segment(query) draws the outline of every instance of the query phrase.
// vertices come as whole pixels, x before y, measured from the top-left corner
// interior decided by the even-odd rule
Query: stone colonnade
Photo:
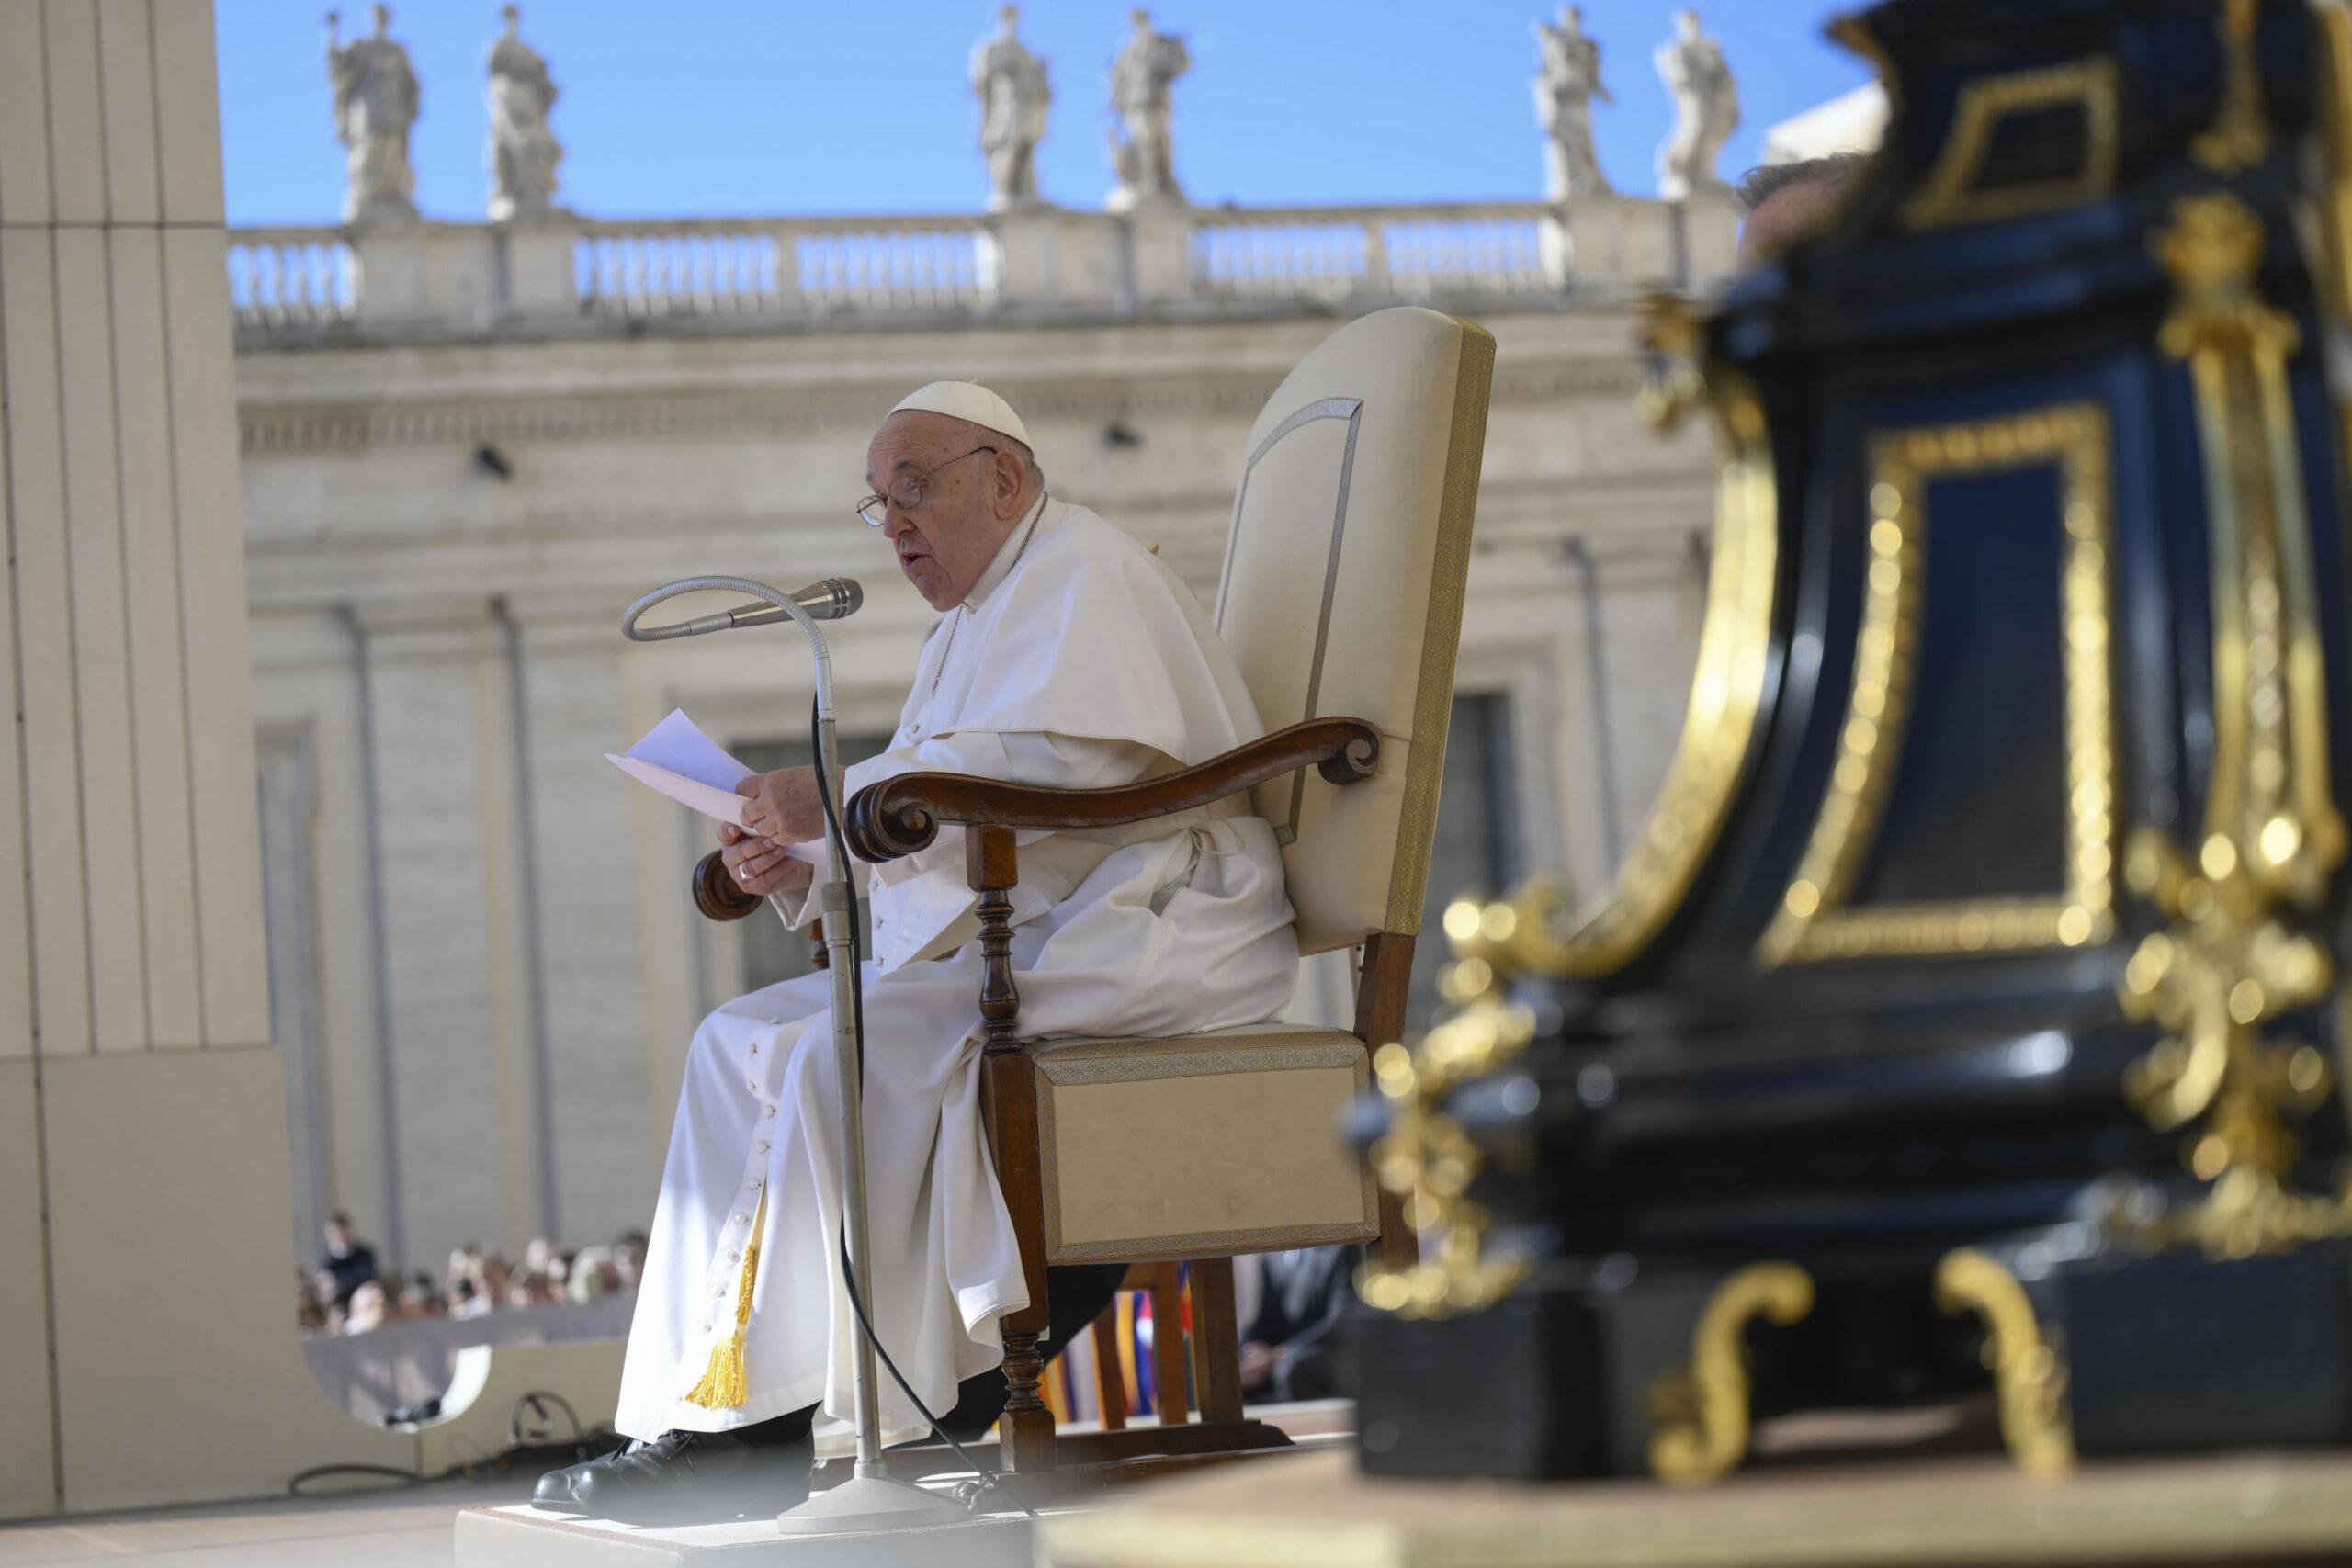
[[[265,980],[244,581],[211,9],[206,0],[0,0],[0,497],[10,548],[0,587],[0,673],[14,722],[0,727],[0,1517],[268,1492],[311,1463],[385,1457],[391,1439],[348,1424],[314,1389],[288,1325],[288,1131]]]

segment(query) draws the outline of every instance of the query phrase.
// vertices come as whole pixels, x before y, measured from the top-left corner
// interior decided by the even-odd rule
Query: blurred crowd
[[[346,1215],[337,1213],[325,1224],[325,1248],[316,1268],[297,1271],[298,1318],[305,1333],[357,1334],[396,1322],[447,1317],[472,1319],[506,1308],[582,1302],[636,1291],[644,1261],[647,1239],[640,1232],[625,1232],[611,1244],[570,1247],[541,1237],[531,1241],[517,1262],[474,1244],[454,1248],[439,1280],[425,1269],[408,1274],[380,1269],[373,1247],[356,1236]]]

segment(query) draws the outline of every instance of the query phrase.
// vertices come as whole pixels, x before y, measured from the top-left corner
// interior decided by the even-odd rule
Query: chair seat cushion
[[[1049,1263],[1206,1257],[1372,1239],[1378,1234],[1375,1189],[1368,1168],[1344,1142],[1340,1122],[1350,1103],[1370,1089],[1369,1055],[1362,1040],[1342,1031],[1279,1024],[1261,1024],[1170,1039],[1054,1039],[1023,1046],[1034,1071]]]

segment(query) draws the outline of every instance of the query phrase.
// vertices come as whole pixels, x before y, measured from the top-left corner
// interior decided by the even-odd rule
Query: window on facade
[[[1520,875],[1519,827],[1508,700],[1502,694],[1458,694],[1453,701],[1420,933],[1416,947],[1408,1010],[1408,1033],[1425,1032],[1442,1005],[1435,985],[1437,971],[1451,959],[1442,925],[1445,906],[1463,895],[1494,895],[1509,887]]]

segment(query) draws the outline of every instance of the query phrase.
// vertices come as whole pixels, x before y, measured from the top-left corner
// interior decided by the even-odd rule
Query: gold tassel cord
[[[758,1238],[763,1235],[767,1194],[763,1186],[744,1255],[734,1325],[728,1337],[713,1347],[704,1376],[684,1397],[685,1402],[713,1409],[741,1407],[748,1398],[745,1347],[759,1260]]]

